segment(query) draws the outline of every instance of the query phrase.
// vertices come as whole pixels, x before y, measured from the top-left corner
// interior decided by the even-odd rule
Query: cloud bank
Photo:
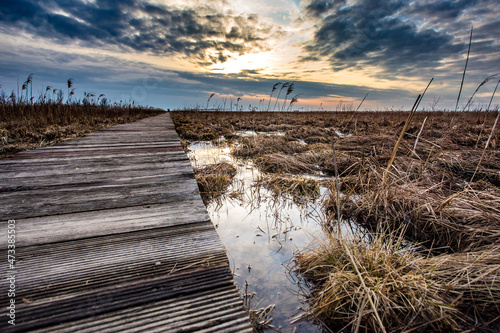
[[[306,61],[327,60],[334,71],[349,69],[356,70],[371,66],[382,68],[386,75],[421,75],[423,70],[439,68],[446,61],[466,52],[468,40],[466,37],[471,25],[475,25],[477,34],[474,39],[477,45],[472,48],[479,54],[494,54],[499,51],[498,30],[500,20],[496,14],[500,8],[499,2],[492,0],[448,0],[444,1],[362,0],[355,1],[337,0],[310,0],[304,8],[304,18],[315,23],[312,40],[305,42],[304,47],[306,54],[301,60]],[[497,56],[489,65],[499,65],[499,57]]]
[[[232,55],[239,55],[261,51],[267,48],[266,40],[279,33],[277,27],[262,23],[256,15],[236,15],[230,12],[218,13],[216,8],[210,7],[210,1],[200,7],[178,8],[137,0],[60,1],[26,0],[5,0],[0,3],[0,25],[32,34],[38,37],[49,38],[56,43],[63,44],[75,42],[80,45],[101,48],[115,47],[130,52],[145,52],[157,55],[182,55],[204,66],[227,61]]]

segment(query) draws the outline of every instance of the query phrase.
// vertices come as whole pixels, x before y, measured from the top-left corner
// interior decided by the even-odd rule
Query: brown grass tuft
[[[500,313],[500,282],[498,278],[500,271],[500,253],[497,248],[484,252],[444,255],[432,258],[421,255],[412,250],[402,246],[402,239],[395,234],[379,234],[369,243],[353,240],[332,238],[323,242],[315,248],[309,249],[296,256],[295,266],[313,285],[310,314],[319,318],[333,328],[339,330],[347,328],[354,332],[362,331],[371,332],[460,332],[466,329],[484,326],[498,327],[498,321]]]
[[[457,320],[457,311],[453,306],[452,296],[443,294],[441,284],[428,276],[425,269],[421,264],[422,259],[410,251],[399,246],[400,242],[396,239],[380,236],[369,244],[363,242],[332,238],[315,249],[309,250],[296,257],[296,267],[314,285],[311,301],[311,313],[327,323],[331,327],[340,330],[344,327],[353,332],[363,331],[370,332],[399,332],[421,327],[427,331],[451,332],[460,330]]]
[[[264,175],[258,180],[257,185],[264,186],[271,190],[276,196],[291,197],[293,201],[299,203],[316,199],[320,196],[319,184],[317,180],[298,177],[293,177],[277,175]]]
[[[195,170],[195,175],[202,198],[205,203],[206,204],[212,200],[218,198],[225,193],[232,181],[236,173],[236,169],[231,164],[224,162],[207,166]]]

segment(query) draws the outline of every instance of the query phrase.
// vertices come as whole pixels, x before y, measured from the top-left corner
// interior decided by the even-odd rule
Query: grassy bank
[[[64,103],[60,102],[42,101],[33,103],[15,102],[4,100],[0,102],[0,157],[5,157],[11,154],[21,151],[49,145],[71,138],[82,136],[103,128],[119,124],[131,122],[147,117],[160,114],[163,110],[127,105],[109,105],[105,103],[98,104],[87,102]]]

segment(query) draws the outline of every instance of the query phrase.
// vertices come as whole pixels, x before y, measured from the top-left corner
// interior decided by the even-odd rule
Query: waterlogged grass
[[[212,140],[223,139],[232,149],[233,157],[255,166],[260,172],[258,186],[267,189],[273,198],[289,198],[300,205],[301,199],[315,198],[315,185],[320,186],[321,206],[312,209],[322,217],[316,219],[326,234],[311,241],[311,249],[297,248],[293,269],[302,277],[300,284],[311,286],[303,290],[309,301],[308,317],[333,330],[366,331],[370,332],[415,331],[445,332],[471,330],[494,330],[499,328],[500,308],[498,303],[500,284],[499,248],[500,222],[500,162],[498,120],[500,113],[496,112],[415,112],[410,118],[407,112],[251,113],[181,112],[173,114],[176,125],[185,140],[197,140],[183,134],[182,129],[202,127]],[[243,199],[250,205],[261,198],[254,196]],[[346,232],[346,221],[352,225],[354,231]],[[280,216],[280,206],[274,214]]]
[[[319,181],[315,179],[306,179],[299,177],[276,175],[267,175],[260,177],[257,181],[257,185],[264,186],[271,190],[276,196],[281,196],[290,198],[295,202],[301,202],[314,200],[320,197],[320,192]]]
[[[195,169],[195,175],[203,201],[207,203],[211,200],[216,199],[224,194],[233,180],[237,170],[230,164],[225,162],[214,164]]]

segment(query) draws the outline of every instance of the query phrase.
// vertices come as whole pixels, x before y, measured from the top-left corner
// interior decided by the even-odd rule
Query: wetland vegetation
[[[171,113],[186,150],[194,142],[210,142],[218,147],[225,147],[236,163],[251,163],[258,171],[258,179],[251,186],[265,188],[274,197],[284,196],[299,204],[322,197],[313,210],[321,216],[316,221],[324,232],[302,246],[295,246],[288,269],[296,278],[307,306],[301,316],[321,324],[323,330],[382,332],[400,331],[415,332],[423,331],[442,332],[476,330],[488,332],[499,328],[500,304],[500,161],[498,120],[499,111],[437,112],[415,112],[410,118],[408,112],[218,112],[182,111]],[[236,196],[239,191],[225,185],[231,195]],[[208,186],[200,185],[203,193]]]
[[[32,86],[34,78],[32,73],[23,84],[20,92],[16,94],[14,90],[9,96],[4,91],[0,92],[0,158],[25,150],[46,146],[68,139],[86,135],[103,128],[119,124],[131,122],[162,113],[164,110],[134,105],[136,103],[112,103],[102,94],[84,92],[83,98],[76,98],[73,79],[68,79],[67,86],[67,98],[64,97],[66,90],[48,86],[37,97],[33,95]]]

